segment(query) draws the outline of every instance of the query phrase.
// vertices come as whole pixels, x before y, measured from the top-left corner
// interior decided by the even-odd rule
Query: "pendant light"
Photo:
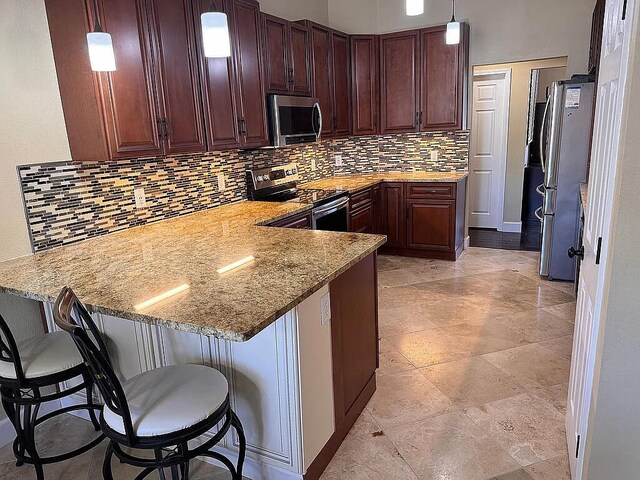
[[[93,32],[87,33],[87,39],[91,68],[94,71],[100,72],[103,71],[115,71],[116,69],[114,52],[112,38],[110,34],[103,31],[99,20],[98,13],[97,0],[94,0],[93,5],[95,22]]]
[[[406,0],[406,14],[409,16],[416,16],[424,14],[424,0]]]
[[[231,56],[231,46],[229,28],[227,15],[216,8],[215,0],[211,0],[209,11],[201,14],[201,22],[204,52],[206,58],[223,58]]]
[[[461,27],[460,22],[457,22],[455,18],[455,0],[452,0],[453,7],[453,11],[451,21],[447,24],[446,39],[446,43],[450,45],[456,45],[460,43],[460,33]]]

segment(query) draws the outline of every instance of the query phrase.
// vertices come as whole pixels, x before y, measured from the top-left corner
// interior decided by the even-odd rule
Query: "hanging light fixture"
[[[98,13],[97,0],[94,0],[93,5],[95,22],[93,32],[87,33],[87,39],[91,68],[94,71],[116,71],[116,66],[112,38],[110,34],[103,31],[99,20]]]
[[[457,22],[455,18],[455,0],[452,0],[453,7],[453,11],[451,21],[447,24],[446,39],[446,43],[450,45],[456,45],[460,43],[460,33],[461,27],[460,22]]]
[[[216,8],[215,0],[211,0],[209,11],[202,14],[201,19],[204,53],[206,58],[223,58],[231,56],[231,46],[229,28],[227,15]]]
[[[406,0],[406,14],[409,16],[416,16],[424,14],[424,0]]]

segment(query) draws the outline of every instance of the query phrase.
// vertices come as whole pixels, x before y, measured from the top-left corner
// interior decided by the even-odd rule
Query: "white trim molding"
[[[522,231],[522,222],[502,222],[502,227],[500,231],[507,233],[521,233]]]

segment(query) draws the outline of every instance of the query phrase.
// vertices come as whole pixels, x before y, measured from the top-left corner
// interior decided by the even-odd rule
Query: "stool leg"
[[[109,442],[105,456],[103,464],[103,480],[113,480],[111,462],[113,454],[113,447],[111,442]]]
[[[155,450],[154,448],[155,458],[158,463],[160,463],[161,462],[163,458],[162,451],[160,448],[156,448]],[[166,480],[165,474],[163,468],[158,468],[159,476],[160,480]]]
[[[36,473],[37,480],[44,480],[44,474],[43,467],[39,460],[41,460],[37,452],[35,444],[35,422],[39,408],[39,404],[36,404],[35,408],[30,404],[23,405],[23,419],[21,444],[24,449],[33,463]]]
[[[237,466],[236,470],[237,474],[237,480],[242,480],[242,474],[243,466],[246,454],[246,439],[244,433],[243,427],[239,419],[233,410],[231,413],[232,417],[232,423],[238,435],[239,441],[239,452]]]
[[[186,460],[181,466],[181,474],[182,476],[181,480],[188,480],[189,476],[189,470],[190,464],[189,460]],[[188,453],[188,445],[185,443],[180,446],[180,452],[183,457],[186,457]]]

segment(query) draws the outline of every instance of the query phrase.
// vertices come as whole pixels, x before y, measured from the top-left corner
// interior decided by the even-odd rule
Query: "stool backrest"
[[[1,314],[0,317],[0,362],[13,364],[13,367],[15,371],[15,379],[3,377],[2,378],[16,384],[18,388],[25,383],[24,373],[16,341],[8,325]]]
[[[103,338],[88,311],[69,287],[64,287],[56,300],[53,311],[55,323],[62,329],[70,333],[93,378],[102,396],[105,403],[111,410],[122,418],[128,440],[133,443],[136,437],[133,428],[127,400],[121,384],[115,373]]]

